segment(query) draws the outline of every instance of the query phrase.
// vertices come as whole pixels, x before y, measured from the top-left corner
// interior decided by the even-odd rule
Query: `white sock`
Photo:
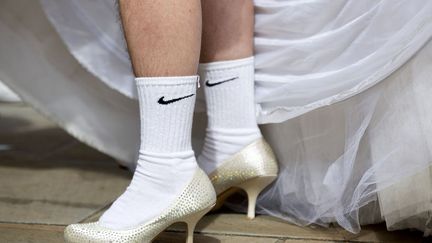
[[[254,59],[251,57],[243,59],[200,64],[199,72],[203,85],[205,94],[207,109],[208,122],[204,144],[202,152],[198,157],[198,162],[201,168],[208,174],[218,167],[223,161],[257,139],[262,137],[256,121],[254,94]]]
[[[177,198],[192,178],[197,168],[196,160],[191,147],[191,130],[198,76],[180,77],[136,78],[139,99],[141,126],[141,143],[138,163],[132,181],[126,190],[101,217],[99,221],[103,226],[113,229],[128,229],[151,220],[160,214]]]

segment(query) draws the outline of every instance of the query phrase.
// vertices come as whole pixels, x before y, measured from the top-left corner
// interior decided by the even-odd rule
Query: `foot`
[[[137,167],[132,180],[130,184],[126,190],[99,219],[99,223],[103,226],[115,230],[119,230],[132,228],[152,220],[159,215],[174,202],[191,180],[197,168],[197,166],[193,151],[179,153],[163,154],[151,153],[141,154]]]

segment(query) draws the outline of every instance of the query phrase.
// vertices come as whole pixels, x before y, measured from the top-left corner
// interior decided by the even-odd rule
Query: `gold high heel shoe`
[[[223,162],[218,168],[209,175],[211,181],[215,189],[217,195],[217,202],[214,211],[221,207],[226,199],[232,194],[241,189],[245,191],[248,197],[248,212],[247,217],[251,219],[255,218],[255,214],[256,200],[260,192],[264,189],[276,179],[278,172],[278,165],[274,154],[268,143],[262,138],[260,138],[247,146],[239,152]]]
[[[208,177],[201,169],[197,169],[192,180],[177,199],[160,215],[156,218],[147,223],[143,224],[131,229],[123,230],[113,230],[102,226],[97,222],[81,224],[72,224],[67,227],[64,234],[66,242],[73,243],[93,242],[128,243],[137,243],[150,242],[160,233],[173,223],[178,222],[185,222],[187,225],[187,243],[193,243],[193,235],[196,224],[214,205],[216,201],[216,195],[213,187]]]

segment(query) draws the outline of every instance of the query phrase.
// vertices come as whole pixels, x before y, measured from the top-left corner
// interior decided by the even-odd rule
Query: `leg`
[[[137,77],[170,76],[176,76],[195,75],[197,70],[199,54],[201,43],[201,9],[199,0],[176,1],[176,0],[153,1],[145,0],[120,0],[119,4],[122,23],[136,78]]]
[[[253,53],[254,15],[253,5],[252,0],[220,0],[216,1],[212,0],[202,0],[203,18],[203,24],[202,45],[200,59],[200,63],[205,63],[228,60],[233,60],[251,57]]]
[[[204,88],[207,103],[208,125],[203,150],[198,159],[200,166],[209,174],[216,169],[219,164],[249,144],[261,137],[256,121],[255,113],[254,90],[253,40],[254,21],[253,0],[238,0],[234,1],[228,0],[202,0],[203,12],[203,36],[202,40],[200,74],[203,82],[207,82]]]
[[[139,99],[141,119],[141,142],[137,167],[130,185],[122,196],[116,200],[109,210],[101,217],[100,222],[105,226],[112,229],[125,229],[144,223],[160,215],[167,207],[173,203],[191,180],[197,169],[196,161],[191,146],[191,132],[192,120],[195,98],[201,34],[201,8],[199,0],[178,1],[174,0],[155,1],[145,0],[122,0],[119,4],[125,34],[136,78]]]
[[[198,168],[191,144],[191,129],[198,77],[196,73],[199,56],[201,32],[201,8],[199,0],[165,0],[161,1],[145,0],[120,0],[120,11],[129,50],[136,78],[139,105],[140,109],[141,141],[137,166],[130,184],[126,190],[101,217],[97,224],[81,224],[68,226],[65,231],[65,238],[70,242],[149,242],[164,229],[175,222],[182,221],[188,223],[188,243],[192,242],[193,230],[198,220],[212,207],[216,200],[214,188],[206,174]]]
[[[254,16],[252,0],[238,0],[234,1],[226,0],[202,0],[203,10],[203,45],[201,51],[201,62],[199,72],[205,84],[204,89],[206,98],[208,121],[205,140],[202,152],[198,158],[199,165],[211,176],[216,192],[222,202],[233,190],[228,188],[242,188],[248,195],[248,218],[253,219],[255,215],[255,209],[256,199],[260,192],[276,178],[278,168],[276,160],[267,143],[261,138],[261,134],[256,121],[254,94],[254,70],[253,47]],[[237,153],[241,154],[237,157],[232,156]],[[223,204],[219,201],[216,207]]]

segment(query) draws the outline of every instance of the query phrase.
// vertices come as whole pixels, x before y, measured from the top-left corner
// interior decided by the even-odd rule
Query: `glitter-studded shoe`
[[[261,191],[264,189],[276,179],[278,172],[278,165],[274,154],[268,143],[262,138],[260,138],[247,146],[239,152],[226,160],[214,171],[209,176],[217,194],[217,202],[214,208],[215,210],[221,207],[226,199],[232,194],[241,189],[245,191],[248,197],[248,212],[247,217],[252,220],[255,216],[256,200]]]
[[[146,223],[127,230],[113,230],[102,226],[97,222],[81,224],[73,224],[66,227],[64,235],[66,242],[72,243],[95,242],[100,243],[104,242],[117,243],[137,243],[150,242],[160,233],[173,223],[178,222],[185,222],[187,225],[187,242],[192,243],[194,230],[197,223],[214,205],[216,201],[216,195],[213,187],[207,175],[201,169],[197,169],[191,181],[177,199],[160,215],[154,219]]]

